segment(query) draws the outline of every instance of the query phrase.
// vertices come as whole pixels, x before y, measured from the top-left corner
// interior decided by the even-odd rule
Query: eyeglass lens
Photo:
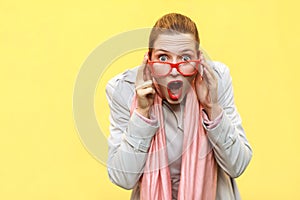
[[[166,63],[153,63],[153,69],[155,74],[161,76],[165,76],[169,74],[172,70],[172,68],[170,64]],[[183,75],[190,75],[194,73],[196,69],[196,62],[185,62],[187,63],[182,63],[178,65],[178,72]]]

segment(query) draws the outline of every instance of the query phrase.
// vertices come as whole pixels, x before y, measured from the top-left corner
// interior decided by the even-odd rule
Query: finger
[[[143,92],[145,95],[150,94],[154,94],[155,92],[155,91],[152,87],[148,87],[150,88],[143,89]]]
[[[203,72],[204,70],[205,74],[210,76],[210,78],[211,76],[213,80],[216,80],[216,77],[212,68],[206,61],[202,61],[201,63],[203,67]]]
[[[200,64],[202,72],[204,73],[204,69],[205,67],[209,67],[206,61],[206,59],[203,52],[201,50],[200,53],[201,51],[200,56]]]
[[[199,63],[198,70],[198,75],[203,76],[203,66],[200,64]]]
[[[215,77],[213,71],[212,73],[208,70],[209,69],[205,67],[204,70],[204,77],[203,75],[204,79],[204,83],[205,81],[207,85],[209,87],[214,87],[217,83],[217,81]]]
[[[200,58],[201,64],[203,68],[207,68],[209,72],[210,74],[211,72],[211,76],[215,79],[216,78],[212,68],[208,63],[206,58],[204,54],[204,52],[200,51]]]
[[[137,73],[136,80],[135,84],[137,88],[138,86],[143,84],[144,82],[144,70],[148,59],[148,55],[146,53],[143,59],[142,63],[139,67]]]
[[[142,63],[143,71],[143,79],[144,81],[151,80],[146,78],[148,78],[146,74],[147,74],[147,66],[148,56],[147,52],[144,56]]]
[[[204,68],[204,78],[208,84],[209,83],[210,83],[214,80],[212,76],[211,75],[211,74],[207,68]]]
[[[152,83],[153,84],[152,80],[147,80],[149,81],[144,82],[137,86],[136,85],[136,90],[143,89],[150,87],[152,87]]]
[[[196,83],[201,84],[201,83],[203,79],[202,74],[201,76],[199,72],[196,77]]]
[[[152,80],[152,78],[150,70],[147,64],[146,65],[144,69],[144,79],[145,81]]]
[[[147,91],[145,91],[150,93],[147,93],[146,97],[149,99],[153,99],[156,92],[155,93],[155,88],[154,90],[151,86],[151,88],[147,89]]]
[[[148,96],[149,95],[154,95],[155,94],[155,90],[151,87],[147,87],[149,88],[141,89],[140,89],[137,91],[137,95],[140,97],[144,98]]]

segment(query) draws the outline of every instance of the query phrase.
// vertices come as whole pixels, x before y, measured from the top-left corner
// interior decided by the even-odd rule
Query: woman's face
[[[151,61],[156,61],[174,63],[191,60],[197,60],[199,57],[199,52],[196,48],[196,42],[192,34],[185,34],[182,33],[178,34],[163,34],[159,35],[155,41],[153,46],[153,50],[151,56]],[[160,94],[162,98],[167,100],[170,104],[177,104],[181,102],[191,87],[196,76],[196,74],[189,76],[184,76],[178,72],[176,68],[172,68],[171,72],[166,76],[162,77],[158,77],[153,74],[154,82],[159,89]]]

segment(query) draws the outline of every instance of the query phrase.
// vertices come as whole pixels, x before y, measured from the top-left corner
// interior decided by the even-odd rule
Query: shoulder
[[[108,81],[107,85],[106,86],[106,91],[107,97],[110,101],[111,100],[117,101],[121,103],[122,102],[128,106],[131,104],[131,100],[134,94],[134,84],[136,79],[137,67],[132,69],[127,70],[124,72],[117,75]]]
[[[119,84],[125,82],[130,83],[128,84],[132,83],[134,84],[136,78],[137,68],[137,67],[132,69],[126,70],[126,71],[119,74],[112,78],[108,81],[108,85],[116,87]]]
[[[217,75],[219,79],[229,78],[226,76],[230,75],[229,69],[228,66],[227,67],[224,63],[217,61],[211,61],[207,62],[209,63]]]
[[[230,70],[229,70],[228,66],[221,62],[217,61],[210,61],[208,62],[213,69],[220,83],[221,82],[229,82],[227,81],[231,82]]]

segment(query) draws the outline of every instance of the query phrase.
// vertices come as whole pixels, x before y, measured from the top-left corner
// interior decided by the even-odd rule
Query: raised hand
[[[148,68],[147,67],[148,54],[145,54],[143,61],[141,65],[138,70],[136,78],[135,86],[137,99],[137,109],[136,107],[137,112],[144,116],[145,117],[149,118],[149,111],[151,107],[153,104],[155,92],[155,89],[153,88],[153,84],[150,72]]]
[[[202,66],[202,69],[198,71],[203,71],[203,75],[201,77],[201,73],[198,73],[195,82],[195,86],[198,99],[202,105],[210,120],[214,120],[220,113],[221,115],[222,110],[219,104],[218,103],[218,79],[215,75],[212,68],[207,62],[202,52],[201,51],[200,57],[201,61],[201,64],[200,69]]]

